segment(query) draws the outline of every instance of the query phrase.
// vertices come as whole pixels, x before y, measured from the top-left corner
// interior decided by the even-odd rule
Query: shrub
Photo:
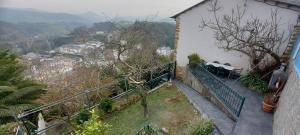
[[[210,120],[206,119],[202,119],[200,123],[196,124],[193,128],[192,135],[210,135],[212,132],[214,128],[213,122]]]
[[[123,100],[117,102],[113,105],[112,112],[119,111],[123,110],[125,108],[128,106],[129,106],[138,101],[140,97],[136,95],[130,95],[127,99]]]
[[[162,63],[167,63],[172,62],[172,58],[169,56],[162,55],[164,56],[160,56],[159,59]]]
[[[100,119],[103,119],[105,115],[105,112],[103,110],[99,109],[98,108],[96,112],[98,117],[100,117]]]
[[[201,59],[198,54],[194,53],[188,56],[189,62],[190,67],[194,68],[198,65],[196,64],[202,63],[205,61]]]
[[[129,81],[127,79],[121,78],[121,80],[119,82],[119,86],[123,91],[124,93],[126,91],[126,87],[127,87],[127,91],[128,90],[132,88],[130,85]]]
[[[261,79],[259,75],[255,74],[248,74],[243,76],[242,75],[241,80],[242,84],[249,88],[254,90],[260,93],[263,93],[267,91],[267,83]]]
[[[91,114],[88,110],[84,109],[83,110],[79,112],[77,116],[75,118],[75,122],[78,124],[83,124],[84,122],[89,120],[91,116]]]
[[[136,95],[131,95],[130,97],[129,95],[128,102],[130,102],[130,104],[134,103],[138,101],[140,97]]]
[[[89,113],[91,113],[91,117],[90,120],[84,122],[82,125],[78,126],[78,128],[75,132],[76,135],[108,135],[108,133],[111,127],[110,125],[103,123],[100,121],[98,116],[97,115],[95,110],[93,110]]]
[[[105,112],[107,113],[111,111],[112,110],[113,100],[109,98],[105,98],[101,100],[99,106],[98,105],[99,109],[101,109]]]
[[[198,54],[194,53],[188,56],[188,58],[190,63],[200,63],[205,61],[201,59]]]
[[[17,123],[5,123],[7,124],[3,124],[1,125],[0,123],[0,135],[11,135],[16,134],[14,132],[14,128],[17,127]]]

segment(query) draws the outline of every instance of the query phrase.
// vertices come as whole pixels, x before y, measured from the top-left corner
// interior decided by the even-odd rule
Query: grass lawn
[[[110,117],[103,121],[113,126],[110,135],[133,135],[141,128],[146,124],[149,124],[157,129],[163,128],[167,128],[171,134],[180,135],[189,135],[192,129],[192,125],[198,124],[201,120],[201,117],[193,107],[188,101],[184,95],[175,87],[171,88],[166,88],[162,87],[154,92],[150,93],[147,98],[149,109],[149,117],[144,119],[143,113],[143,109],[139,102],[135,103],[121,111],[113,113]]]

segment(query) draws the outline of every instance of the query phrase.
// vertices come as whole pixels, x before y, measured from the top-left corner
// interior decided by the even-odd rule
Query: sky
[[[89,12],[93,12],[99,14],[111,16],[144,16],[155,15],[165,17],[169,17],[197,3],[203,0],[0,0],[0,7],[24,8],[31,8],[45,11],[54,12],[61,12],[77,14]]]

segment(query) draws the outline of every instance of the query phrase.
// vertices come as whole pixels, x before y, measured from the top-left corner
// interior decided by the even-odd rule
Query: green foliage
[[[168,63],[172,62],[172,58],[169,56],[163,56],[165,55],[159,57],[159,58],[162,63]]]
[[[78,130],[74,133],[77,135],[108,135],[108,133],[111,128],[111,126],[107,124],[103,123],[102,124],[98,117],[95,110],[92,110],[91,113],[92,114],[90,120],[86,121],[81,125],[78,126]]]
[[[105,98],[101,100],[99,106],[98,105],[99,109],[100,109],[107,113],[111,111],[112,109],[113,104],[113,100],[109,98]]]
[[[121,78],[119,82],[119,87],[124,91],[126,91],[126,86],[128,91],[131,87],[129,81],[127,79]]]
[[[267,83],[261,79],[259,75],[255,74],[249,74],[242,76],[241,79],[242,84],[249,88],[261,93],[263,93],[267,91]]]
[[[194,126],[194,130],[192,131],[192,135],[210,135],[212,132],[214,128],[213,122],[211,120],[203,119],[204,120],[200,120],[202,121]]]
[[[14,132],[14,128],[18,125],[15,123],[6,123],[8,124],[4,124],[0,125],[0,135],[9,135],[16,134]]]
[[[15,55],[7,51],[1,51],[0,49],[0,123],[6,123],[14,120],[12,116],[12,114],[17,114],[23,111],[37,107],[37,105],[33,101],[38,98],[41,94],[45,92],[45,90],[43,90],[44,86],[33,81],[25,79],[23,75],[24,68],[19,62],[19,61]]]
[[[201,63],[205,61],[201,59],[198,54],[194,53],[188,56],[188,58],[190,63]]]
[[[174,41],[175,29],[175,25],[173,24],[162,22],[157,22],[139,21],[135,21],[130,27],[129,25],[129,29],[143,34],[142,35],[147,32],[146,36],[141,36],[140,38],[143,43],[151,41],[149,42],[151,42],[160,46],[167,46],[171,48],[174,48]]]
[[[82,110],[81,110],[75,118],[75,122],[78,124],[83,124],[84,122],[89,120],[91,116],[91,114],[88,110],[84,109]]]
[[[198,65],[196,64],[202,63],[205,61],[201,59],[198,54],[194,53],[188,56],[189,62],[189,66],[193,68],[194,68]]]

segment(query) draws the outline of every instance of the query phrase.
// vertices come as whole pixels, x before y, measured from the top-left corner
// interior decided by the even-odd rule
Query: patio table
[[[226,70],[233,71],[235,68],[234,67],[221,64],[209,62],[207,62],[206,65],[211,65],[215,67],[222,67],[226,69]]]
[[[221,64],[209,62],[208,63],[207,61],[206,66],[211,65],[217,68],[218,67],[222,67],[227,70],[229,71],[229,73],[227,77],[228,78],[230,78],[231,74],[234,72],[235,68],[231,66]]]

